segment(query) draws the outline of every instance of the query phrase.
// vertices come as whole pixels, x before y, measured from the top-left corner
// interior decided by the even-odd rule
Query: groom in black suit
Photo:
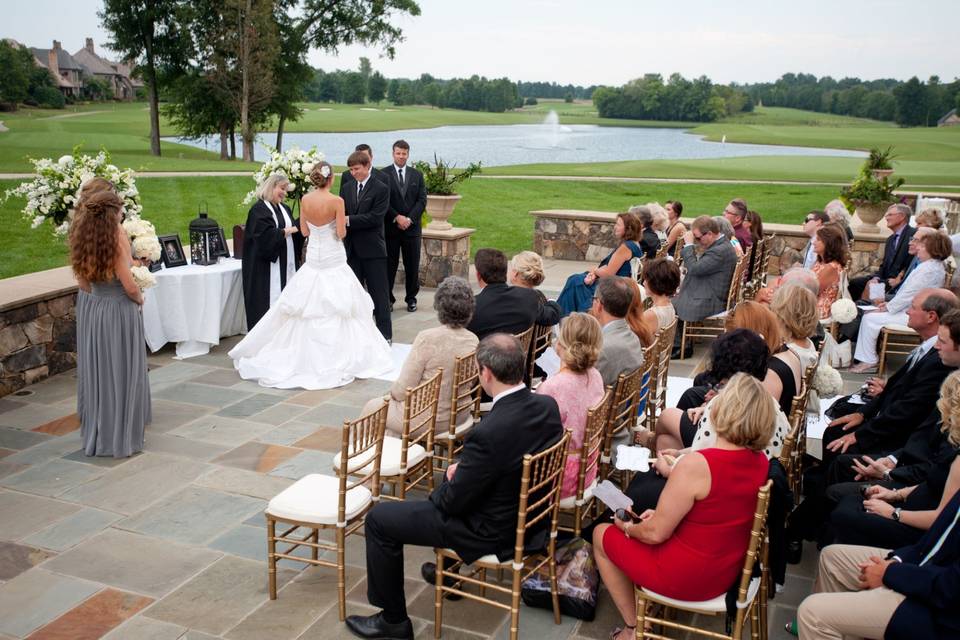
[[[467,564],[491,552],[502,559],[512,558],[516,533],[523,455],[539,453],[557,442],[564,432],[556,400],[544,394],[534,394],[524,385],[525,351],[516,337],[501,333],[488,336],[479,343],[476,356],[482,388],[493,398],[493,407],[466,440],[459,462],[447,469],[444,480],[426,500],[381,501],[367,514],[365,523],[368,601],[383,610],[371,616],[349,616],[345,623],[352,634],[365,638],[413,638],[412,624],[407,614],[404,592],[404,545],[453,548]],[[545,548],[549,533],[544,526],[528,533],[527,544],[530,549]],[[421,574],[431,586],[435,585],[435,564],[427,563],[421,567]]]
[[[392,290],[395,280],[401,255],[405,272],[405,300],[409,313],[417,310],[416,296],[419,291],[419,267],[421,248],[421,220],[425,207],[427,194],[422,174],[416,169],[407,165],[409,154],[409,144],[403,140],[397,140],[392,147],[393,163],[380,170],[379,174],[384,177],[390,188],[390,204],[385,222],[385,234],[388,258],[388,281],[391,287],[390,296],[391,307],[395,301]]]
[[[389,305],[389,285],[387,275],[387,256],[383,225],[389,204],[389,190],[385,183],[372,175],[370,157],[364,151],[356,151],[349,156],[347,163],[352,180],[342,180],[339,194],[345,204],[347,231],[345,242],[348,263],[373,300],[375,321],[385,339],[392,342],[392,327]]]

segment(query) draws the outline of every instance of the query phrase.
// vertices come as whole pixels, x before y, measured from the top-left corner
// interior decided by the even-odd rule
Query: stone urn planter
[[[443,231],[452,229],[453,225],[448,221],[451,216],[456,205],[463,196],[457,195],[427,195],[426,210],[431,220],[425,228],[433,230]]]
[[[854,231],[862,233],[880,233],[881,231],[877,224],[883,217],[886,211],[894,202],[878,203],[874,203],[858,200],[853,201],[856,206],[855,215],[861,223],[854,227]]]
[[[877,180],[881,180],[888,177],[894,173],[894,169],[872,169],[871,171],[874,176]]]

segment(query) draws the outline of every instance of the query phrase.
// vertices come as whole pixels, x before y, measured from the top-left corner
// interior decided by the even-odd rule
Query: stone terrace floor
[[[149,358],[154,420],[147,430],[145,452],[128,459],[87,458],[82,454],[75,408],[75,375],[69,371],[28,388],[26,394],[0,398],[0,638],[145,639],[311,640],[350,637],[337,617],[335,570],[281,562],[279,599],[268,601],[264,509],[269,499],[300,477],[311,472],[330,473],[343,419],[354,418],[368,398],[387,391],[388,382],[362,380],[340,389],[310,392],[266,389],[238,378],[226,353],[240,338],[229,338],[205,356],[177,362],[171,345]],[[596,620],[588,623],[566,617],[554,626],[550,612],[523,607],[519,618],[522,638],[605,638],[619,620],[608,595],[602,590]],[[466,601],[445,603],[444,638],[503,638],[509,635],[509,613]],[[406,555],[406,595],[418,638],[433,636],[433,592],[419,579],[419,565],[433,557],[430,549],[408,548]],[[811,588],[816,549],[807,547],[803,564],[789,567],[786,590],[770,603],[771,638],[787,637],[782,627]],[[347,614],[364,614],[373,611],[366,601],[363,537],[350,536],[347,554]],[[435,324],[431,291],[424,291],[416,314],[400,309],[393,314],[396,341],[411,343],[418,331]],[[555,296],[568,274],[583,268],[581,263],[549,262],[545,292]],[[688,375],[696,359],[671,364],[671,375]],[[848,387],[858,386],[861,379],[849,378]]]

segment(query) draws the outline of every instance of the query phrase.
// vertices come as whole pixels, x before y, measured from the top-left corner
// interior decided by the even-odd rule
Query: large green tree
[[[370,101],[377,103],[383,100],[386,96],[387,82],[386,78],[379,72],[374,72],[367,81],[367,96]]]
[[[415,0],[305,0],[301,16],[302,23],[305,27],[305,38],[311,47],[335,53],[342,45],[361,44],[382,46],[387,56],[391,58],[395,55],[395,44],[403,40],[402,29],[391,22],[401,14],[420,15],[420,8]]]
[[[15,111],[18,103],[25,102],[28,96],[30,77],[29,71],[32,65],[32,55],[24,49],[12,45],[4,40],[0,40],[0,69],[4,70],[0,74],[0,105]]]
[[[929,102],[927,88],[915,75],[905,83],[895,88],[893,94],[896,100],[895,121],[902,126],[927,126],[929,115]]]

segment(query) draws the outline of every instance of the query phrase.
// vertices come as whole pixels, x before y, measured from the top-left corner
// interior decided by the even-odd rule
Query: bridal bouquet
[[[130,217],[124,221],[122,225],[131,242],[132,257],[139,259],[145,259],[155,263],[161,256],[161,247],[153,224],[138,217]]]
[[[288,189],[289,198],[299,201],[312,187],[309,176],[317,162],[324,161],[325,155],[314,147],[307,151],[294,148],[282,153],[268,147],[271,152],[270,157],[252,177],[258,187],[270,176],[276,174],[285,176],[290,182]],[[256,188],[248,193],[244,199],[243,204],[252,204],[256,199]]]
[[[25,198],[27,202],[23,210],[24,217],[31,222],[32,228],[38,228],[48,220],[53,224],[55,236],[65,237],[69,230],[81,186],[88,180],[95,177],[101,177],[111,181],[115,186],[118,194],[123,201],[125,219],[138,218],[142,210],[133,171],[129,169],[122,170],[110,163],[110,155],[103,149],[96,156],[82,155],[76,147],[71,155],[65,155],[55,161],[49,158],[31,159],[35,173],[34,179],[6,192],[3,201],[12,196]]]
[[[142,290],[152,287],[156,285],[156,279],[153,273],[150,272],[148,267],[142,266],[133,266],[131,271],[135,284]]]

